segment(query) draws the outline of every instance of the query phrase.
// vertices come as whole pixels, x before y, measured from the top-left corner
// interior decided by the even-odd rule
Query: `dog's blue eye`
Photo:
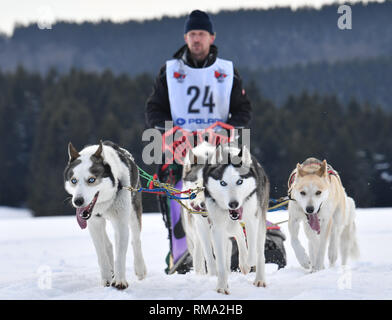
[[[76,184],[77,183],[77,179],[75,178],[73,178],[70,180],[72,184]]]
[[[92,184],[93,183],[97,180],[96,179],[92,177],[88,179],[88,183]]]
[[[220,185],[223,186],[227,186],[227,183],[224,181],[220,181]]]
[[[237,185],[241,185],[243,182],[242,178],[241,180],[240,178],[236,183]]]

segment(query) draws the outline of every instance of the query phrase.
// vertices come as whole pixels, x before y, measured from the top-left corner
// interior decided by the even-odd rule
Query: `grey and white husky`
[[[228,271],[225,265],[229,237],[233,236],[236,238],[239,250],[239,266],[243,273],[249,272],[251,266],[256,266],[256,277],[253,285],[260,287],[265,287],[265,262],[264,249],[266,234],[266,214],[268,209],[269,193],[270,186],[268,178],[264,170],[257,160],[252,156],[246,147],[239,149],[219,146],[207,165],[203,169],[203,177],[205,202],[209,217],[212,223],[212,232],[213,246],[216,258],[218,281],[216,290],[220,293],[229,294],[228,285]],[[242,226],[240,222],[245,223],[246,233],[246,243]]]
[[[142,207],[141,194],[136,192],[130,192],[121,187],[126,186],[139,187],[140,185],[138,169],[131,154],[126,150],[109,141],[89,146],[78,152],[70,142],[68,148],[69,160],[64,172],[65,189],[72,197],[72,203],[76,210],[77,221],[82,229],[88,227],[91,236],[97,253],[101,275],[102,285],[107,286],[111,285],[119,289],[124,289],[128,287],[125,274],[126,266],[126,256],[129,239],[129,227],[132,232],[132,243],[134,255],[134,265],[135,273],[140,280],[146,276],[146,268],[142,252],[140,239]],[[113,253],[113,248],[106,232],[106,220],[110,221],[113,227],[115,235],[115,260]]]

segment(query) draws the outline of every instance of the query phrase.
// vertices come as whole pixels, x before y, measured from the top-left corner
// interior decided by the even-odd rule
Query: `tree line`
[[[254,70],[244,69],[242,72],[242,76],[247,79],[256,81],[259,89],[265,97],[270,99],[278,106],[282,105],[290,94],[298,95],[305,90],[311,93],[317,93],[325,95],[331,94],[335,94],[342,103],[347,104],[353,98],[362,103],[369,101],[374,105],[378,105],[385,109],[392,110],[392,97],[389,89],[392,85],[392,56],[381,56],[364,59],[355,59],[333,62],[321,61],[304,64],[297,64],[290,66],[270,68],[259,68]]]
[[[272,8],[268,10],[246,10],[222,11],[211,15],[217,35],[216,41],[220,57],[232,60],[236,66],[254,69],[287,66],[297,63],[305,64],[310,62],[323,61],[331,62],[356,58],[365,58],[390,55],[392,48],[392,25],[390,21],[392,14],[392,1],[388,0],[382,3],[350,4],[352,10],[353,26],[352,30],[340,30],[337,26],[337,21],[340,15],[336,12],[339,4],[326,5],[319,9],[304,7],[293,10],[289,8]],[[37,23],[16,27],[11,37],[0,36],[0,67],[4,70],[15,70],[20,62],[30,70],[34,70],[46,73],[52,66],[67,73],[71,67],[94,71],[109,69],[116,73],[126,72],[133,76],[145,72],[156,72],[163,62],[175,52],[183,43],[183,31],[186,15],[179,17],[164,17],[160,19],[115,23],[108,21],[76,23],[60,21],[53,24],[51,30],[42,30],[37,27]]]
[[[155,165],[147,166],[141,160],[143,145],[141,138],[145,125],[144,118],[145,102],[152,89],[153,77],[146,73],[134,77],[124,74],[116,75],[107,70],[103,72],[88,72],[74,69],[64,74],[52,69],[45,75],[27,71],[20,66],[15,72],[0,72],[0,205],[29,207],[37,216],[74,214],[68,196],[64,190],[62,173],[68,160],[67,145],[70,140],[79,149],[88,144],[96,144],[100,140],[111,140],[126,148],[133,154],[138,165],[149,173],[155,173]],[[303,92],[297,95],[290,95],[280,107],[263,96],[258,88],[259,84],[253,81],[247,84],[245,89],[251,100],[253,109],[253,119],[251,125],[251,150],[264,166],[271,181],[271,197],[276,198],[286,195],[288,176],[295,165],[310,156],[326,159],[339,173],[347,191],[361,207],[374,206],[392,206],[391,192],[392,188],[392,142],[391,138],[392,113],[367,103],[360,103],[353,99],[344,104],[335,96]],[[154,195],[144,195],[144,212],[158,211]]]

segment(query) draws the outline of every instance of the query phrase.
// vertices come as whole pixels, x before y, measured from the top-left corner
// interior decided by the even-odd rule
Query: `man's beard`
[[[204,60],[207,56],[208,55],[208,51],[203,49],[200,44],[196,46],[192,46],[190,51],[191,55],[195,60],[200,61]]]

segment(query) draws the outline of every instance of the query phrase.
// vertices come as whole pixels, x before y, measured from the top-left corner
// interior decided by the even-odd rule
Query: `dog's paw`
[[[257,279],[252,283],[257,287],[266,287],[266,282],[262,280],[257,280]]]
[[[312,266],[309,271],[309,273],[315,273],[319,271],[318,269],[313,266]]]
[[[111,281],[106,279],[102,279],[101,281],[101,285],[105,287],[110,287],[111,285]]]
[[[301,261],[300,262],[301,266],[306,269],[312,269],[312,264],[309,258],[306,258]]]
[[[147,270],[145,264],[144,264],[141,266],[135,267],[135,273],[138,279],[138,280],[142,280],[146,277],[147,273]]]
[[[239,267],[242,273],[246,275],[247,274],[250,272],[251,268],[248,264],[242,264],[244,265],[239,265]]]
[[[311,266],[310,271],[310,273],[314,273],[320,271],[324,269],[324,266],[320,266],[314,265],[316,266]]]
[[[230,293],[227,287],[225,288],[217,288],[216,290],[217,292],[222,294],[229,295]]]
[[[111,284],[112,287],[114,287],[119,290],[123,290],[128,288],[128,284],[127,281],[123,280],[124,281],[116,281],[114,280]]]

